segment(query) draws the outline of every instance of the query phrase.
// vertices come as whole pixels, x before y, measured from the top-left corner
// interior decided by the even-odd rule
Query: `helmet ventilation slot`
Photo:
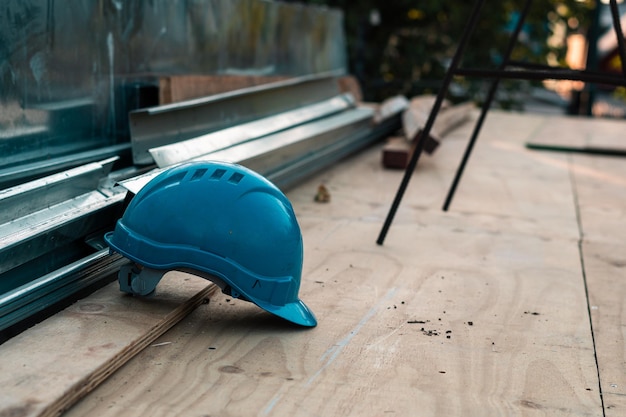
[[[233,184],[237,184],[241,181],[244,176],[243,174],[236,172],[232,174],[232,176],[227,181]]]
[[[224,169],[217,169],[211,174],[210,179],[214,180],[218,180],[221,179],[226,172],[226,170]]]
[[[195,181],[200,179],[204,176],[207,171],[206,167],[201,169],[199,169],[194,172],[190,180],[191,181]]]

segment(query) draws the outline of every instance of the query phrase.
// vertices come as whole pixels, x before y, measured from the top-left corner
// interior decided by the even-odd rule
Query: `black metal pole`
[[[556,68],[548,69],[508,69],[504,70],[494,69],[461,69],[457,70],[456,75],[477,78],[507,79],[522,80],[571,80],[582,81],[586,83],[596,83],[608,85],[622,86],[626,83],[623,75],[616,75],[594,71],[563,69]]]
[[[620,16],[616,0],[610,0],[610,6],[612,17],[614,29],[617,38],[618,44],[618,49],[621,63],[622,73],[626,79],[626,48],[624,42],[624,35],[621,27]]]
[[[493,80],[484,103],[483,104],[481,113],[476,123],[472,134],[467,146],[461,162],[458,168],[444,203],[443,210],[447,211],[449,207],[472,151],[496,92],[498,87],[500,78],[498,77]],[[506,52],[499,67],[500,72],[504,71],[509,62],[509,59],[516,43],[531,5],[532,0],[527,0],[513,32],[507,47]]]
[[[600,1],[596,0],[586,36],[587,46],[587,53],[585,65],[586,70],[596,72],[598,67],[598,54],[597,47],[600,31],[600,14],[602,5]],[[574,95],[574,99],[572,103],[572,110],[574,110],[576,115],[581,115],[592,116],[593,104],[595,100],[596,90],[596,84],[587,81],[584,85],[583,90],[578,92]]]
[[[421,133],[421,138],[425,138],[429,135],[450,83],[463,55],[464,50],[470,37],[473,32],[480,15],[484,0],[477,0],[474,6],[471,14],[451,63],[444,77],[443,81],[428,119]],[[417,142],[413,154],[406,169],[400,185],[377,240],[377,245],[382,245],[398,208],[411,177],[414,171],[423,148],[425,141],[421,139],[417,140],[417,133],[415,139]]]

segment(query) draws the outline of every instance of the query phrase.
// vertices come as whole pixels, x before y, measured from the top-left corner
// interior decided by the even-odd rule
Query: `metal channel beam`
[[[358,108],[286,130],[263,138],[259,140],[248,142],[195,159],[200,160],[206,159],[238,163],[266,176],[271,172],[285,167],[307,155],[314,153],[325,147],[352,135],[369,130],[374,111],[368,108]]]
[[[4,294],[0,294],[0,331],[4,330],[57,303],[61,302],[76,293],[110,277],[110,282],[116,278],[113,274],[130,261],[117,254],[109,255],[109,249],[107,248],[43,276]],[[2,338],[0,334],[0,344]]]
[[[354,99],[350,93],[337,96],[330,99],[268,117],[224,129],[185,141],[156,148],[150,149],[150,153],[160,168],[162,168],[189,160],[253,140],[329,116],[339,113],[355,106]]]
[[[379,140],[387,137],[397,131],[401,126],[401,112],[398,112],[372,128],[355,132],[355,133],[338,140],[315,152],[307,154],[289,164],[279,169],[274,170],[266,174],[267,178],[280,188],[287,189],[311,175],[353,154]]]
[[[304,153],[300,155],[295,155],[291,163],[280,166],[257,167],[260,174],[266,176],[277,185],[285,188],[295,183],[297,179],[302,178],[366,146],[373,141],[386,137],[401,127],[401,108],[391,112],[377,124],[371,124],[373,111],[369,108],[359,107],[359,114],[365,109],[369,113],[368,128],[364,131],[356,129],[345,141],[338,137],[325,148],[308,151],[303,147]],[[154,170],[120,182],[121,186],[135,195],[150,181],[166,169],[162,168]],[[220,157],[226,158],[232,162],[241,163],[246,159],[255,157],[253,153],[247,154],[238,146],[224,150],[222,154],[216,153],[206,155],[197,159],[216,159]],[[262,147],[266,146],[265,141],[273,136],[269,136],[253,141],[247,142],[247,150],[256,153],[257,157],[265,152]],[[288,130],[280,133],[278,137],[287,138],[285,145],[289,145],[289,137],[296,131]],[[328,117],[318,121],[318,126],[329,128]],[[280,147],[275,147],[275,153],[283,152]],[[309,125],[307,124],[299,127],[301,131]],[[305,160],[309,161],[307,166],[303,165]],[[268,158],[272,156],[272,152],[268,152]]]
[[[39,211],[7,223],[0,225],[0,275],[14,268],[62,246],[83,238],[87,235],[114,223],[121,213],[121,205],[125,196],[124,192],[108,197],[97,191],[93,191],[50,207],[49,209]]]
[[[98,187],[99,181],[109,173],[113,164],[120,157],[114,157],[106,160],[85,165],[43,178],[0,191],[0,224],[15,220],[67,200],[94,190]]]
[[[23,164],[7,168],[0,169],[0,188],[11,187],[36,178],[66,169],[112,157],[126,154],[130,154],[130,144],[120,144],[88,151],[75,153],[68,155],[31,163]]]
[[[120,157],[116,156],[104,160],[88,164],[0,191],[0,343],[6,329],[82,290],[102,282],[125,262],[121,257],[109,258],[106,251],[93,255],[94,249],[88,246],[87,237],[100,235],[105,230],[109,230],[122,213],[123,202],[126,194],[121,187],[113,188],[104,185],[113,165]],[[82,261],[74,261],[86,256]]]
[[[133,111],[129,114],[133,160],[136,164],[143,165],[153,163],[152,157],[149,153],[149,149],[193,138],[222,129],[266,117],[321,101],[337,95],[339,90],[336,78],[342,73],[332,72],[321,75],[299,77],[283,81],[252,87],[231,92],[183,102]]]
[[[280,169],[290,160],[295,160],[310,152],[314,152],[316,148],[322,147],[323,143],[317,144],[312,139],[321,135],[326,131],[327,135],[322,138],[323,141],[337,141],[341,132],[349,131],[353,134],[360,129],[349,125],[356,122],[361,128],[373,129],[371,126],[374,110],[364,107],[360,107],[355,109],[309,123],[252,141],[196,158],[193,160],[222,160],[242,164],[251,163],[248,167],[263,175],[274,170]],[[120,182],[120,185],[135,195],[152,179],[165,170],[164,167],[133,178]],[[302,151],[302,155],[297,154]]]

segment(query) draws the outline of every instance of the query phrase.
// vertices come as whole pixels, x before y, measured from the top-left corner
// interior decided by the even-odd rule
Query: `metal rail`
[[[119,258],[106,259],[108,250],[95,253],[89,242],[92,238],[106,231],[120,216],[126,191],[119,187],[111,188],[104,182],[119,157],[115,156],[99,162],[88,164],[0,191],[0,342],[4,330],[42,311],[68,297],[98,282],[124,261]]]
[[[148,150],[150,149],[190,139],[216,131],[322,101],[338,94],[338,87],[336,79],[340,72],[332,72],[327,74],[300,77],[278,82],[237,90],[232,92],[214,95],[203,98],[133,111],[129,114],[133,160],[138,165],[150,164],[154,162]]]
[[[69,155],[47,159],[42,161],[27,163],[7,168],[0,169],[0,189],[11,187],[33,180],[42,176],[69,169],[85,164],[102,160],[113,157],[120,157],[130,153],[130,143],[125,143],[97,149],[75,153]]]
[[[0,296],[0,344],[7,338],[3,336],[3,331],[58,303],[65,301],[71,296],[90,287],[111,282],[116,278],[114,274],[118,271],[120,267],[127,264],[128,260],[116,254],[110,255],[107,248],[70,264],[1,295]]]
[[[106,160],[81,166],[67,171],[49,176],[45,178],[33,181],[0,191],[0,205],[2,209],[0,213],[0,224],[20,218],[96,189],[100,180],[110,172],[113,164],[120,157],[114,157]]]
[[[359,107],[341,113],[257,139],[249,141],[221,150],[196,157],[191,160],[217,160],[238,163],[256,171],[275,182],[277,186],[286,189],[295,183],[295,178],[304,178],[305,174],[298,171],[304,159],[311,161],[306,170],[308,174],[323,169],[341,158],[366,146],[374,140],[384,138],[400,127],[401,123],[400,116],[403,110],[397,109],[377,124],[373,124],[374,110],[364,107]],[[161,168],[120,182],[120,185],[135,195],[151,180],[166,168]],[[333,152],[339,157],[332,159]],[[287,181],[290,176],[294,181]],[[320,155],[327,155],[323,159]]]
[[[247,142],[310,122],[315,121],[339,113],[355,106],[355,101],[351,94],[344,94],[320,102],[250,122],[241,124],[204,135],[189,140],[148,150],[160,168],[189,160]]]

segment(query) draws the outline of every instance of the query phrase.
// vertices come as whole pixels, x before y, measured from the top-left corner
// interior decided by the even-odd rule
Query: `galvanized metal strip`
[[[107,248],[36,279],[11,291],[0,295],[0,330],[3,330],[37,313],[42,310],[63,300],[75,293],[107,277],[111,277],[111,281],[115,279],[113,275],[121,266],[130,262],[120,255],[115,254],[109,255],[109,249]]]
[[[313,122],[299,126],[253,141],[212,153],[194,160],[202,160],[207,159],[238,163],[264,175],[274,170],[285,166],[307,154],[313,153],[326,146],[369,127],[374,111],[367,108],[357,108]]]
[[[303,155],[300,159],[296,160],[284,167],[267,173],[266,177],[281,189],[287,189],[301,181],[305,178],[368,146],[382,138],[386,138],[401,127],[400,113],[386,119],[381,123],[366,129],[360,130],[317,151],[312,153]]]
[[[336,71],[319,75],[305,76],[193,100],[161,106],[137,110],[129,113],[133,161],[140,165],[154,163],[149,149],[193,138],[222,129],[322,101],[337,95],[339,90],[336,78],[344,72]]]
[[[167,169],[163,168],[161,169],[155,169],[141,175],[125,180],[119,182],[120,187],[121,186],[133,194],[136,194],[146,185],[153,179],[161,173]]]
[[[114,157],[95,163],[91,163],[66,171],[0,191],[0,224],[12,221],[70,199],[97,189],[99,181],[109,173],[113,164],[120,157]]]
[[[5,188],[10,187],[62,170],[97,161],[116,156],[121,156],[125,154],[130,154],[131,145],[128,143],[121,144],[82,152],[74,153],[73,154],[20,165],[0,169],[0,188]]]
[[[362,144],[358,140],[354,143],[344,142],[345,149],[339,145],[331,151],[335,154],[342,157],[363,147],[375,140],[387,136],[399,128],[401,124],[400,117],[401,112],[399,112],[389,114],[381,121],[370,126],[368,133],[362,136]],[[149,182],[166,169],[156,169],[146,173],[120,182],[119,184],[131,193],[136,194]],[[274,170],[279,170],[282,174],[282,179],[278,179],[278,174],[274,175],[273,173],[266,174],[271,181],[278,180],[277,185],[284,186],[291,185],[295,181],[288,181],[286,177],[290,175],[294,178],[304,177],[306,173],[300,174],[295,167],[292,169],[288,166],[282,168],[274,167]],[[322,158],[314,163],[319,163],[318,169],[327,166]],[[358,107],[361,109],[369,108],[371,112],[375,111],[368,107]],[[314,171],[315,167],[308,167],[309,171]],[[215,157],[210,155],[205,158]],[[329,161],[335,161],[331,157]]]
[[[206,155],[216,151],[234,146],[242,143],[260,138],[287,129],[339,113],[355,106],[355,101],[351,94],[347,93],[313,104],[250,122],[224,129],[181,142],[151,149],[150,153],[159,167],[162,168]]]
[[[298,136],[309,130],[309,134],[314,129],[318,129],[318,134],[322,128],[330,129],[336,127],[334,123],[341,122],[339,123],[361,122],[361,117],[366,117],[368,125],[375,111],[366,107],[358,107],[360,108],[339,114],[337,119],[325,118],[316,122],[316,127],[312,128],[307,124],[253,141],[221,151],[203,156],[196,159],[216,159],[221,158],[227,161],[238,163],[251,158],[257,155],[269,152],[269,148],[280,151],[280,147],[274,143],[282,142],[283,145],[288,145],[292,140],[296,140]],[[120,182],[120,185],[135,195],[149,182],[166,169],[164,168],[153,170],[145,174]],[[262,175],[265,174],[261,171],[257,171]],[[279,167],[273,167],[274,170]]]
[[[125,196],[123,192],[107,197],[95,190],[51,207],[47,210],[37,212],[8,223],[0,225],[0,274],[36,258],[52,250],[81,238],[109,224],[113,224],[118,214],[114,208],[121,205]]]

